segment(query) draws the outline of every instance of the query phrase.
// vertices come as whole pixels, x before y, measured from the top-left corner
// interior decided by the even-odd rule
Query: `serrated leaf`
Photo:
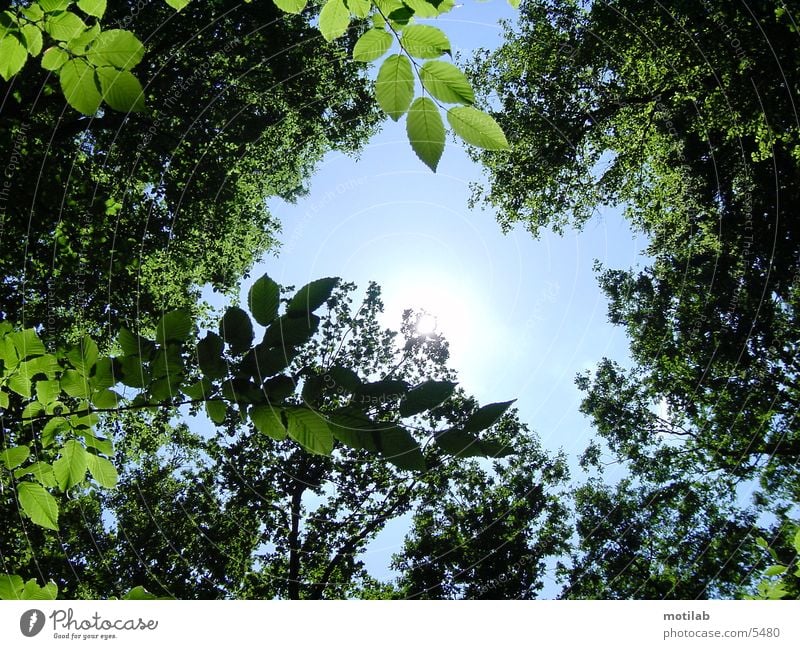
[[[88,448],[94,449],[107,456],[112,456],[114,453],[112,441],[109,439],[99,438],[94,435],[88,430],[85,430],[80,432]]]
[[[65,63],[59,70],[59,78],[62,91],[67,101],[73,108],[86,115],[94,115],[99,108],[102,98],[95,81],[94,68],[85,63],[82,59],[72,59]]]
[[[57,380],[48,380],[44,381],[39,381],[35,382],[36,393],[36,397],[38,401],[44,404],[49,404],[57,400],[61,392],[60,382]]]
[[[204,375],[210,378],[222,378],[226,376],[228,372],[228,366],[223,356],[224,348],[224,342],[222,338],[213,332],[208,332],[206,336],[198,343],[197,348],[198,361],[200,368]]]
[[[31,388],[31,380],[23,373],[18,373],[9,377],[7,385],[10,390],[28,399],[32,397]]]
[[[442,55],[450,52],[451,48],[450,42],[444,32],[438,28],[427,25],[410,25],[403,30],[401,38],[401,43],[403,47],[411,56],[421,58],[437,58]]]
[[[211,394],[213,387],[211,382],[207,377],[188,386],[181,387],[182,392],[188,396],[193,400],[197,401],[204,400],[206,396]]]
[[[58,505],[54,497],[47,492],[41,485],[30,482],[22,482],[17,485],[18,498],[23,511],[36,525],[58,531]]]
[[[305,345],[317,331],[320,323],[320,318],[314,314],[305,314],[293,317],[285,315],[276,320],[267,330],[264,337],[263,344],[271,348],[281,348],[285,350],[295,346]]]
[[[67,49],[74,54],[79,55],[85,54],[90,45],[94,42],[101,32],[100,24],[96,24],[91,27],[76,37],[68,41],[66,45]]]
[[[366,18],[369,14],[372,4],[370,0],[346,0],[346,4],[350,12],[358,18]]]
[[[288,304],[286,314],[291,317],[303,315],[314,311],[324,304],[330,297],[336,285],[340,279],[336,277],[329,277],[316,280],[309,283],[304,286],[296,293]]]
[[[17,575],[5,574],[0,574],[0,600],[17,600],[21,598],[22,592],[24,587],[24,583],[21,577]]]
[[[120,373],[119,380],[125,385],[130,387],[139,388],[145,387],[149,382],[151,378],[149,371],[141,364],[140,356],[128,356],[115,359],[119,366]]]
[[[502,130],[495,120],[489,115],[472,107],[460,107],[451,108],[448,112],[448,122],[456,134],[469,144],[488,150],[504,150],[510,148]]]
[[[414,15],[419,18],[434,18],[438,16],[439,12],[432,2],[425,0],[404,0],[404,4],[405,4],[414,11]]]
[[[255,282],[248,292],[248,307],[253,316],[258,324],[265,326],[269,325],[277,316],[280,302],[280,287],[269,276],[265,274]]]
[[[128,591],[122,598],[124,600],[155,600],[159,599],[157,596],[151,593],[141,586],[136,586]],[[189,0],[182,0],[185,6]],[[169,2],[175,2],[178,0],[166,0]]]
[[[84,399],[88,399],[91,394],[91,387],[87,378],[76,370],[67,370],[62,374],[60,383],[62,391],[72,397]]]
[[[469,417],[463,429],[468,432],[479,432],[487,429],[494,425],[505,413],[516,400],[510,400],[512,401],[493,403],[482,407]]]
[[[382,64],[377,76],[375,88],[376,99],[381,107],[392,120],[397,121],[409,108],[413,99],[414,91],[414,77],[410,60],[406,56],[396,54],[388,57]]]
[[[402,417],[406,417],[418,414],[435,407],[439,405],[451,396],[455,390],[457,384],[449,381],[442,381],[428,380],[409,391],[399,405],[399,412]]]
[[[53,469],[59,486],[64,492],[83,481],[88,467],[87,462],[87,453],[83,446],[75,440],[68,440],[61,449],[61,457],[53,463]]]
[[[322,455],[331,455],[333,448],[333,434],[324,418],[316,412],[306,409],[293,409],[286,411],[288,426],[288,435],[309,452]]]
[[[407,121],[407,134],[412,148],[416,154],[431,170],[435,172],[444,150],[445,142],[445,131],[443,122],[438,108],[434,102],[427,98],[422,97],[415,100],[409,110]]]
[[[301,13],[307,4],[307,0],[273,0],[274,4],[283,11],[287,13],[296,14]]]
[[[390,34],[382,29],[369,29],[359,38],[354,47],[353,54],[353,61],[369,62],[379,58],[385,54],[392,45],[393,40]]]
[[[46,349],[33,328],[29,328],[16,332],[12,333],[9,337],[21,361],[31,357],[43,355],[46,353]]]
[[[109,357],[104,357],[97,360],[94,366],[94,369],[90,377],[90,385],[95,390],[101,390],[109,388],[113,386],[118,382],[114,374],[114,363]]]
[[[238,307],[229,307],[220,321],[219,331],[223,340],[230,345],[231,352],[234,354],[242,353],[248,349],[252,343],[254,334],[251,320],[245,311]]]
[[[69,55],[59,47],[50,47],[45,51],[41,61],[42,68],[51,71],[56,71],[62,67],[69,59]]]
[[[89,471],[96,482],[101,486],[105,488],[114,488],[118,481],[119,476],[117,471],[113,464],[107,459],[92,454],[86,453],[86,459]]]
[[[511,447],[487,440],[481,440],[467,432],[455,429],[450,429],[436,434],[435,438],[438,445],[446,452],[455,456],[464,457],[491,457],[496,458],[505,457],[514,453]]]
[[[453,64],[443,61],[429,61],[423,65],[420,71],[420,77],[423,85],[429,93],[444,103],[472,104],[476,100],[471,85],[464,74]]]
[[[92,404],[95,408],[108,410],[117,408],[121,401],[121,396],[112,390],[100,390],[91,395],[91,400]]]
[[[78,36],[86,30],[87,26],[83,20],[77,15],[69,11],[64,11],[52,14],[47,17],[44,24],[45,30],[52,38],[58,41],[68,41]]]
[[[73,0],[38,0],[38,3],[43,11],[49,13],[58,12],[66,10],[71,5]]]
[[[37,401],[32,401],[27,404],[23,410],[21,414],[21,418],[23,421],[32,419],[36,418],[45,413],[45,405]]]
[[[21,32],[24,38],[26,47],[31,56],[38,56],[41,52],[43,45],[42,31],[38,26],[31,24],[26,24],[21,27]]]
[[[274,408],[268,405],[257,405],[250,409],[250,417],[256,429],[274,439],[279,441],[285,439],[288,433],[281,419],[281,411]]]
[[[180,343],[186,341],[190,336],[193,327],[193,323],[192,319],[188,313],[182,310],[176,310],[164,314],[159,320],[156,326],[156,342],[162,345],[172,342],[176,342]]]
[[[387,460],[399,468],[406,470],[425,470],[427,466],[419,445],[412,435],[406,430],[397,426],[392,426],[381,430],[374,431],[373,436],[379,451]]]
[[[117,70],[116,68],[104,66],[97,68],[96,72],[100,85],[103,100],[113,109],[122,112],[139,112],[145,109],[145,100],[143,88],[137,78],[130,72],[126,70]]]
[[[0,461],[2,461],[5,467],[10,470],[20,466],[30,455],[30,447],[23,445],[21,445],[0,451]]]
[[[35,579],[30,579],[25,585],[22,594],[22,599],[27,600],[31,600],[48,601],[56,599],[58,592],[57,585],[51,581],[43,587],[38,586],[38,584]]]
[[[776,576],[784,573],[787,571],[787,567],[782,565],[774,565],[767,568],[764,572],[764,576]]]
[[[7,392],[0,391],[0,409],[5,410],[9,408],[10,401],[9,396]]]
[[[220,424],[224,422],[227,412],[227,408],[224,402],[217,400],[209,400],[205,402],[206,412],[211,420],[216,424]]]
[[[136,66],[142,59],[145,51],[144,46],[134,34],[126,30],[114,29],[100,33],[87,55],[90,62],[99,67],[104,66],[110,66],[123,70],[129,70]]]
[[[40,483],[44,486],[52,488],[56,487],[57,483],[53,469],[51,465],[40,461],[32,464],[26,467],[20,468],[14,472],[14,476],[18,479],[27,475],[31,475]]]
[[[84,13],[98,18],[102,18],[107,8],[107,0],[78,0],[77,5]]]
[[[350,21],[350,13],[343,0],[328,0],[322,9],[319,15],[319,28],[325,40],[329,42],[341,36],[347,31]]]

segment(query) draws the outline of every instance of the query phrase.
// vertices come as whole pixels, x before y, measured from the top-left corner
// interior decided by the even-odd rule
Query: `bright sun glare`
[[[430,336],[437,332],[437,317],[431,314],[423,313],[418,319],[415,328],[417,335],[422,336]]]

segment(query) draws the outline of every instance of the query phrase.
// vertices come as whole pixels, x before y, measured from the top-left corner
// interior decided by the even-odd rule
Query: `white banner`
[[[379,649],[383,646],[423,648],[564,648],[634,648],[695,646],[712,647],[800,647],[800,606],[797,602],[703,601],[595,602],[570,601],[458,602],[387,601],[287,602],[73,601],[42,602],[0,602],[0,647],[138,647],[233,647],[237,644],[260,647]]]

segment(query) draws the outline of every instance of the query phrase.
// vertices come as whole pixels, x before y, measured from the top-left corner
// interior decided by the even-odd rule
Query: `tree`
[[[279,287],[265,275],[252,286],[247,303],[257,323],[267,326],[262,342],[254,345],[253,323],[241,308],[229,307],[220,321],[220,336],[211,331],[195,345],[191,320],[181,312],[166,313],[157,324],[155,341],[121,330],[118,343],[125,355],[106,362],[88,340],[56,358],[50,369],[66,393],[56,401],[43,380],[36,380],[44,349],[31,333],[24,333],[28,353],[20,363],[38,363],[34,369],[6,359],[2,381],[10,393],[4,411],[4,482],[31,523],[57,532],[63,523],[57,492],[66,491],[88,506],[90,527],[69,532],[75,544],[57,548],[55,533],[36,531],[60,593],[119,596],[138,585],[157,595],[188,597],[344,597],[375,586],[357,556],[388,521],[438,498],[447,482],[496,482],[491,507],[514,506],[516,531],[551,526],[560,510],[555,500],[537,496],[549,484],[564,481],[563,459],[550,460],[509,410],[511,401],[480,407],[456,388],[442,337],[416,335],[414,314],[407,312],[398,349],[394,332],[382,330],[376,322],[382,307],[378,288],[372,284],[361,307],[353,313],[350,286],[329,278],[312,282],[288,298],[279,299]],[[21,518],[9,528],[2,554],[10,557],[8,572],[35,574],[35,555],[12,550],[30,524]],[[205,409],[220,431],[207,438],[169,421],[180,403]],[[105,372],[135,390],[129,395],[116,393],[115,405],[101,407],[109,397]],[[556,529],[531,561],[535,574],[544,555],[563,544]],[[19,350],[23,334],[7,331],[4,360]],[[494,470],[462,458],[498,457]],[[519,441],[521,458],[501,461]],[[322,319],[313,313],[327,303],[330,312]],[[34,379],[27,390],[19,377],[24,374]],[[76,393],[81,375],[87,399]],[[80,580],[69,566],[84,566]],[[504,481],[519,483],[506,494]],[[516,502],[533,497],[532,508]],[[34,490],[39,494],[35,503],[27,495]],[[7,513],[17,505],[7,499]],[[116,467],[108,460],[116,450]]]
[[[216,1],[192,3],[178,15],[163,2],[110,2],[101,23],[126,32],[133,56],[142,60],[132,68],[145,88],[146,110],[132,112],[106,109],[88,118],[66,103],[57,77],[32,56],[19,73],[1,82],[0,143],[8,154],[2,204],[2,232],[0,316],[28,326],[43,325],[54,342],[88,333],[108,339],[119,327],[174,308],[195,308],[200,287],[209,283],[219,290],[232,290],[256,260],[277,246],[278,221],[265,209],[265,199],[275,195],[289,200],[303,193],[313,166],[331,149],[353,152],[361,146],[378,121],[362,65],[343,61],[338,46],[326,43],[309,24],[310,16],[286,16],[270,2],[243,3]],[[0,6],[19,16],[21,2]],[[82,14],[87,24],[101,21]],[[138,322],[143,329],[156,322]]]

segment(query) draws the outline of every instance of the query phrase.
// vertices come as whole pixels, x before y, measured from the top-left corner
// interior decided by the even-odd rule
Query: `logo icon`
[[[45,616],[43,612],[37,609],[31,609],[24,612],[20,619],[20,629],[23,635],[27,637],[31,637],[35,636],[43,629],[45,622]]]

